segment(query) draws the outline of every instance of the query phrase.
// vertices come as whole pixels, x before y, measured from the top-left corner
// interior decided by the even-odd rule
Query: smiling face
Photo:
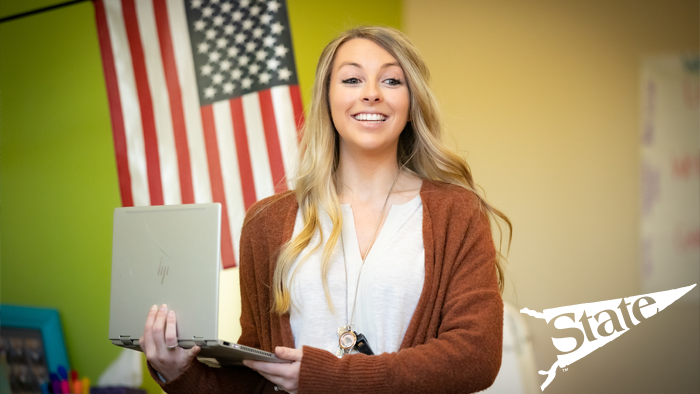
[[[329,101],[333,123],[341,138],[340,143],[341,152],[346,150],[367,152],[378,152],[392,149],[396,152],[399,137],[408,120],[410,98],[408,88],[403,71],[398,62],[391,54],[374,42],[366,39],[352,39],[339,47],[336,53],[330,78]]]

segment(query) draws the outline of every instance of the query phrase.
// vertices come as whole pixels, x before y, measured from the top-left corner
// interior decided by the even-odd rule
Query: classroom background
[[[640,249],[642,88],[640,83],[643,61],[650,56],[697,54],[700,46],[700,8],[697,0],[590,0],[586,1],[430,0],[335,1],[287,0],[302,100],[308,106],[316,62],[323,47],[342,30],[361,24],[377,24],[399,28],[415,42],[427,62],[451,141],[467,158],[477,182],[484,189],[487,199],[509,216],[515,228],[508,258],[505,300],[516,307],[537,310],[644,294]],[[109,111],[92,2],[88,1],[0,23],[0,303],[56,308],[60,313],[70,365],[95,381],[121,350],[107,341],[113,209],[121,205]],[[700,385],[700,311],[697,287],[686,298],[573,365],[546,389],[547,393],[698,392]],[[552,331],[542,320],[526,318],[538,370],[548,370],[558,354],[551,341]],[[0,1],[0,18],[67,2],[59,0]],[[238,335],[237,318],[233,312],[223,334]],[[152,394],[160,390],[145,374],[144,387]],[[238,288],[222,288],[235,306]],[[700,282],[698,277],[690,277],[676,288]],[[545,378],[533,372],[539,385]]]

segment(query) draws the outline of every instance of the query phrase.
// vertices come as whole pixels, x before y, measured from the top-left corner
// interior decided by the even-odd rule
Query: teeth
[[[361,113],[356,115],[355,114],[354,118],[359,121],[384,121],[387,117],[381,114],[375,114]]]

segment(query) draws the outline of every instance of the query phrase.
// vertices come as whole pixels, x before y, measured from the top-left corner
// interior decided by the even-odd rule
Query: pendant
[[[340,336],[340,347],[342,347],[345,352],[346,353],[350,353],[350,350],[355,347],[355,343],[357,343],[357,337],[354,332],[350,331],[349,331],[342,333],[344,334]]]
[[[339,337],[339,347],[336,353],[336,357],[342,358],[342,356],[350,353],[350,352],[355,346],[357,342],[357,337],[354,331],[354,325],[347,325],[339,327],[338,331]]]

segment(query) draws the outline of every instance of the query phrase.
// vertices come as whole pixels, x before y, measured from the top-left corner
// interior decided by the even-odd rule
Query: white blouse
[[[425,270],[422,231],[422,201],[419,195],[407,203],[391,206],[388,215],[362,268],[353,322],[357,332],[365,335],[374,354],[398,351],[416,307],[423,287]],[[315,234],[309,245],[294,262],[286,283],[290,284],[293,307],[289,315],[296,349],[306,345],[327,350],[335,354],[338,347],[338,328],[347,324],[346,313],[349,318],[352,311],[358,277],[362,261],[357,240],[353,212],[349,204],[341,205],[343,216],[343,235],[347,265],[347,298],[345,272],[340,238],[331,257],[328,281],[331,299],[335,310],[331,311],[327,303],[321,279],[321,263],[323,248],[332,228],[330,218],[326,212],[319,212],[324,242],[293,275],[302,257],[318,244],[319,232]],[[296,237],[303,227],[300,209],[297,213],[293,236]]]

